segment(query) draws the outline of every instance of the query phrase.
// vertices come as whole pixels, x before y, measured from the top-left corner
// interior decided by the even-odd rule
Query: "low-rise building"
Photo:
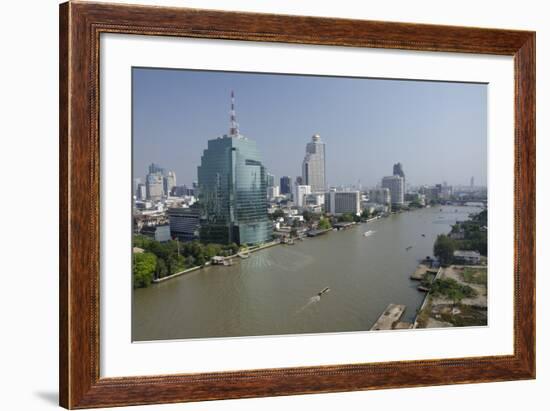
[[[170,226],[166,224],[165,225],[149,226],[144,226],[141,230],[141,234],[149,237],[159,242],[165,242],[171,240],[170,231]]]
[[[481,256],[479,252],[478,251],[462,250],[456,250],[453,254],[454,259],[456,263],[465,264],[479,264],[481,260]]]
[[[198,209],[190,208],[172,208],[168,209],[168,213],[171,236],[181,241],[190,241],[197,238],[198,234],[200,219],[200,213]]]
[[[359,191],[329,191],[325,196],[325,210],[328,214],[339,215],[350,213],[358,216],[360,213],[361,196]]]

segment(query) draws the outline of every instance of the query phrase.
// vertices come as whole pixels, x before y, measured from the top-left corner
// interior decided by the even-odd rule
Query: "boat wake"
[[[309,307],[310,306],[320,301],[322,295],[330,291],[330,287],[326,287],[316,295],[312,297],[310,297],[307,303],[303,306],[296,312],[297,314],[303,311]]]
[[[374,234],[377,231],[370,230],[368,232],[367,230],[364,234],[363,233],[364,237],[368,237]]]

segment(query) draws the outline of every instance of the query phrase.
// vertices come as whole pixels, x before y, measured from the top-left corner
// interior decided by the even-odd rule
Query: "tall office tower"
[[[398,175],[389,176],[383,177],[382,182],[382,188],[388,188],[390,192],[392,206],[401,206],[404,202],[404,178]]]
[[[280,178],[280,193],[284,195],[285,194],[291,194],[292,190],[292,179],[288,176],[284,176]]]
[[[174,171],[168,171],[164,176],[163,180],[164,190],[165,194],[168,195],[170,194],[172,190],[176,185],[176,175]]]
[[[404,173],[402,164],[399,162],[393,165],[393,175],[395,176],[399,176],[403,178],[403,184],[404,192],[406,189],[406,184],[405,173]]]
[[[200,237],[203,242],[226,244],[233,242],[240,244],[257,244],[272,240],[272,224],[268,216],[267,187],[266,171],[255,142],[241,135],[237,124],[234,105],[234,93],[231,92],[231,103],[230,132],[222,137],[208,141],[208,145],[201,158],[201,164],[198,169],[199,203],[201,207],[201,220]]]
[[[325,159],[325,145],[321,140],[319,134],[312,135],[312,141],[306,145],[306,154],[303,161],[302,170],[303,184],[311,186],[312,192],[326,192]]]
[[[297,176],[295,181],[295,185],[304,185],[304,178],[303,180],[302,176]]]
[[[470,188],[473,189],[474,187],[474,177],[472,176],[470,180]]]
[[[305,197],[310,194],[312,193],[311,186],[307,185],[296,185],[294,199],[294,204],[299,207],[304,207],[305,203]]]
[[[271,187],[275,186],[275,176],[273,174],[267,173],[267,187]]]

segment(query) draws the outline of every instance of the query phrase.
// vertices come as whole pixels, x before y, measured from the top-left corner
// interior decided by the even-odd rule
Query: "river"
[[[315,238],[308,238],[293,245],[279,245],[251,254],[248,259],[236,259],[232,267],[212,266],[142,289],[134,289],[132,313],[132,337],[134,341],[333,332],[368,330],[390,302],[408,306],[402,320],[412,322],[425,294],[416,290],[418,283],[408,279],[421,259],[433,253],[433,244],[438,234],[449,232],[451,225],[460,220],[466,220],[470,213],[479,212],[482,208],[467,206],[445,206],[428,208],[403,213],[356,226],[347,230],[330,232]],[[319,298],[314,296],[326,287],[330,287],[330,291]],[[367,237],[362,234],[370,229],[374,233]]]

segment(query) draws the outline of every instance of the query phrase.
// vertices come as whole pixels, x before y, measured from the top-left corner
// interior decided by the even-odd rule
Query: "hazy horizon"
[[[142,68],[134,68],[132,81],[133,127],[133,177],[144,179],[149,164],[154,162],[176,173],[178,186],[197,180],[197,167],[208,140],[228,133],[231,89],[235,91],[237,120],[242,135],[256,141],[268,172],[275,175],[277,184],[281,176],[288,175],[294,180],[300,173],[306,145],[317,132],[326,146],[326,169],[327,183],[332,186],[361,184],[365,187],[378,185],[383,176],[392,175],[393,163],[402,162],[408,185],[447,183],[453,185],[469,185],[472,175],[477,186],[487,184],[487,84],[269,74]]]

